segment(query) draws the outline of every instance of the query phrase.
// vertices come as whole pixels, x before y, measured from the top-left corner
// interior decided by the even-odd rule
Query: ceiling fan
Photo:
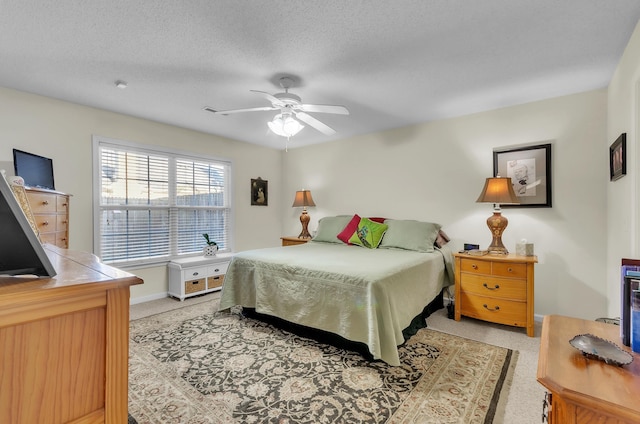
[[[288,91],[293,84],[293,79],[289,77],[283,77],[279,79],[279,84],[285,91],[280,93],[272,94],[265,92],[254,90],[250,91],[262,96],[271,102],[271,106],[229,110],[216,110],[207,106],[202,109],[220,115],[227,115],[237,113],[260,111],[271,111],[276,110],[280,112],[268,124],[269,128],[276,134],[286,137],[290,137],[298,133],[304,126],[298,121],[301,121],[328,136],[333,135],[337,132],[330,127],[307,113],[307,112],[318,113],[324,113],[348,115],[349,111],[346,107],[335,105],[326,105],[304,104],[300,97]]]

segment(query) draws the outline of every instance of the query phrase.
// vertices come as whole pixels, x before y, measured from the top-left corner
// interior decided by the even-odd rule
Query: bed
[[[406,341],[402,331],[409,326],[415,318],[421,316],[427,305],[440,296],[444,288],[454,283],[452,254],[447,246],[433,247],[440,228],[436,223],[426,227],[417,221],[383,221],[387,228],[380,241],[372,248],[348,244],[337,238],[337,231],[344,231],[352,220],[349,216],[331,217],[320,219],[317,236],[309,243],[292,246],[260,249],[241,252],[234,255],[226,274],[220,302],[220,310],[227,310],[237,305],[253,309],[260,314],[277,318],[292,323],[337,335],[347,340],[365,345],[373,359],[380,359],[392,365],[400,365],[397,347]],[[407,231],[417,225],[426,230],[421,232]],[[406,243],[407,238],[421,238],[418,242]],[[361,218],[359,226],[365,221],[372,222]]]

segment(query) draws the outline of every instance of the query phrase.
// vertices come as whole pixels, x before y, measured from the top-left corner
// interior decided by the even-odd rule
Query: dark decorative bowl
[[[583,334],[581,335],[577,335],[572,339],[569,342],[572,346],[582,352],[583,355],[589,358],[603,361],[608,364],[620,366],[627,365],[633,361],[633,356],[619,347],[614,343],[591,334]]]

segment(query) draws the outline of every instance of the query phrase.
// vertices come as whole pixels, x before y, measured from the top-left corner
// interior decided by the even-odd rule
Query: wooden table
[[[281,238],[282,242],[282,246],[289,246],[307,243],[307,242],[311,240],[310,238],[300,238],[293,236],[284,236],[282,237]]]
[[[0,277],[0,423],[126,423],[128,412],[129,289],[131,285],[141,284],[142,280],[131,274],[103,264],[92,254],[72,251],[45,244],[45,250],[57,273],[54,278],[28,278]]]
[[[548,422],[554,424],[592,423],[613,424],[640,423],[640,356],[621,344],[620,327],[615,325],[555,315],[545,316],[543,323],[537,374],[537,380],[549,390],[551,399],[549,401]],[[626,351],[631,352],[634,358],[633,363],[621,367],[610,365],[595,359],[589,359],[569,344],[569,340],[579,334],[591,334],[613,342]]]

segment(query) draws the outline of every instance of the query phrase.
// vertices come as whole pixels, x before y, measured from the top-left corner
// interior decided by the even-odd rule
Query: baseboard
[[[161,299],[168,297],[168,293],[166,292],[161,292],[163,293],[159,293],[147,296],[132,298],[130,298],[130,305],[132,305],[151,301]]]

